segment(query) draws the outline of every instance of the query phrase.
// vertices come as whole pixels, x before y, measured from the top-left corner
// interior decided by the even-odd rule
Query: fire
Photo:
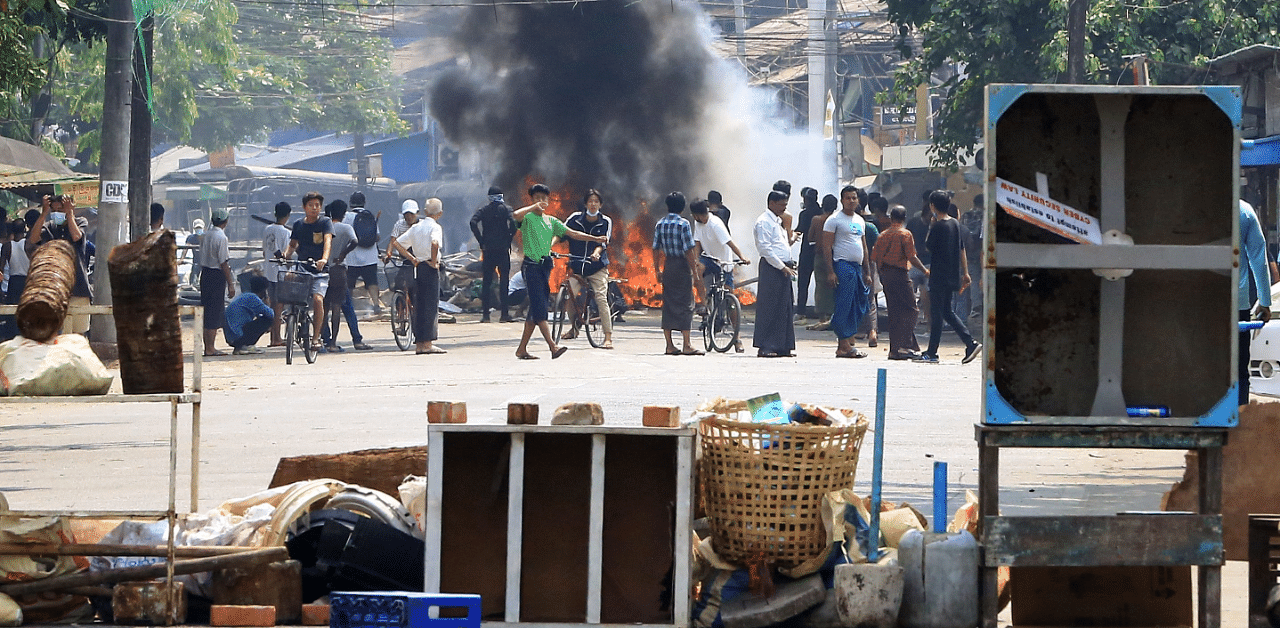
[[[620,219],[619,214],[626,213],[615,207],[607,207],[602,211],[613,220],[613,233],[609,247],[610,276],[622,280],[617,284],[627,302],[633,306],[656,308],[662,307],[662,286],[657,270],[657,253],[652,247],[654,229],[657,221],[649,212],[646,202],[637,201],[638,211],[636,217],[628,222]],[[579,209],[577,199],[569,189],[559,189],[551,194],[546,213],[564,221]],[[567,263],[562,261],[555,264],[550,277],[553,297],[567,273]],[[740,287],[735,292],[743,305],[752,305],[755,301],[755,293]],[[568,243],[562,243],[556,247],[557,252],[568,255]]]

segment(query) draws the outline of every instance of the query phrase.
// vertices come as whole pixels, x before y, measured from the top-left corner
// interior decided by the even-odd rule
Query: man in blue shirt
[[[1239,204],[1239,229],[1241,241],[1241,259],[1237,297],[1239,320],[1246,321],[1251,320],[1251,287],[1256,291],[1260,319],[1267,322],[1270,318],[1271,290],[1265,239],[1257,216],[1251,204],[1241,200]],[[1239,405],[1247,405],[1249,400],[1249,376],[1251,332],[1243,331],[1239,333],[1238,368]]]
[[[263,302],[267,295],[268,280],[261,276],[252,276],[250,280],[250,291],[234,298],[226,308],[224,334],[227,344],[233,347],[233,355],[242,355],[263,354],[263,350],[254,345],[270,329],[274,318],[274,311]]]

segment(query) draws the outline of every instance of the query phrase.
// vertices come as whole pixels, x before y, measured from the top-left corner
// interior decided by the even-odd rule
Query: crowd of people
[[[663,296],[661,320],[668,355],[702,355],[691,337],[700,300],[705,306],[706,287],[718,272],[728,290],[735,287],[731,264],[754,265],[758,273],[753,344],[759,357],[787,357],[795,353],[795,326],[806,319],[816,320],[808,329],[832,331],[837,338],[836,358],[866,358],[858,343],[878,347],[878,293],[883,293],[887,311],[890,359],[936,362],[944,322],[965,344],[964,363],[976,358],[982,346],[967,330],[966,319],[982,307],[975,278],[980,278],[981,198],[961,217],[946,191],[930,191],[920,214],[908,220],[906,208],[849,185],[822,198],[814,187],[801,188],[799,215],[791,216],[791,184],[779,180],[770,191],[749,235],[760,258],[749,261],[730,231],[730,211],[717,190],[691,200],[678,191],[665,196],[666,215],[656,223],[652,242]],[[313,349],[341,353],[338,336],[345,319],[354,350],[367,351],[351,295],[362,284],[380,314],[378,264],[388,264],[388,281],[413,301],[412,332],[418,354],[439,354],[438,300],[442,278],[443,205],[440,199],[406,200],[388,240],[381,240],[362,193],[329,202],[315,191],[302,197],[303,217],[295,221],[291,204],[280,201],[262,235],[263,275],[252,277],[238,296],[225,230],[230,215],[216,208],[195,238],[206,356],[226,355],[217,348],[218,330],[235,355],[263,353],[257,345],[265,335],[271,347],[284,345],[278,282],[295,259],[310,276]],[[523,310],[523,328],[515,353],[519,359],[537,359],[528,344],[537,330],[553,359],[563,355],[576,330],[571,324],[556,338],[548,321],[552,310],[550,279],[557,243],[568,241],[568,284],[576,295],[589,286],[598,312],[609,312],[609,244],[615,232],[600,190],[587,190],[577,211],[563,221],[549,213],[551,189],[539,183],[527,189],[527,204],[514,210],[498,186],[488,190],[488,200],[468,221],[481,254],[481,323],[497,310],[500,322],[515,322],[511,308]],[[61,238],[75,246],[79,259],[73,302],[87,302],[91,296],[85,219],[76,215],[71,198],[46,196],[41,207],[0,228],[0,298],[15,304],[24,284],[29,257],[42,242]],[[600,316],[603,349],[613,349],[612,316]],[[921,351],[915,333],[921,310],[930,330],[927,348]],[[70,317],[66,332],[83,332],[88,317]],[[152,210],[152,229],[163,227],[163,206]],[[0,322],[0,331],[12,335],[10,322]],[[742,338],[733,347],[743,353]]]

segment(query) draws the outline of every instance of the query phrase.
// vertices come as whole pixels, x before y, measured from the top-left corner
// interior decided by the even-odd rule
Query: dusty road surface
[[[798,345],[796,358],[761,359],[750,346],[750,320],[743,327],[748,352],[694,356],[665,356],[658,312],[630,314],[616,327],[614,351],[591,349],[584,338],[566,342],[571,351],[553,362],[538,337],[530,346],[540,360],[524,362],[513,357],[521,324],[478,324],[476,315],[460,315],[458,324],[441,325],[438,345],[448,350],[446,355],[422,355],[396,350],[387,321],[365,321],[361,328],[374,351],[354,352],[345,327],[339,336],[347,352],[320,355],[317,363],[285,365],[283,349],[269,349],[265,355],[212,358],[205,360],[199,507],[205,509],[267,487],[279,457],[426,443],[425,404],[431,400],[466,401],[471,423],[504,423],[507,402],[539,402],[545,418],[562,402],[600,402],[608,424],[639,425],[643,404],[673,404],[687,410],[717,396],[742,399],[776,391],[786,400],[852,408],[873,416],[877,368],[888,369],[884,472],[886,500],[909,502],[929,514],[933,461],[949,462],[950,511],[963,503],[965,489],[977,489],[974,425],[980,415],[981,362],[960,365],[961,347],[951,332],[945,332],[941,365],[887,361],[887,334],[868,359],[835,359],[835,336],[797,327]],[[0,488],[14,509],[164,509],[167,497],[169,409],[166,404],[4,405],[0,419],[4,455],[0,463]],[[1163,493],[1183,474],[1183,451],[1128,451],[1006,450],[1002,454],[1002,506],[1005,514],[1111,514],[1127,510],[1157,510]],[[189,409],[180,409],[178,504],[186,507],[190,447]],[[1229,567],[1224,590],[1227,608],[1243,619],[1244,593],[1243,567]],[[863,449],[855,491],[869,493],[872,452],[870,433]],[[928,330],[917,327],[923,345]]]

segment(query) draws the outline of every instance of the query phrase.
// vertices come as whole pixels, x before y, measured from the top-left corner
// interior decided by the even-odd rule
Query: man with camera
[[[89,260],[87,235],[88,223],[86,219],[75,214],[75,204],[72,196],[59,194],[55,196],[46,195],[42,198],[40,214],[29,231],[25,247],[28,257],[32,257],[37,249],[47,241],[64,240],[70,243],[76,252],[76,281],[68,304],[73,307],[89,305],[92,297],[92,287],[88,276]],[[90,315],[72,313],[65,318],[62,334],[73,333],[85,334],[89,329]]]

